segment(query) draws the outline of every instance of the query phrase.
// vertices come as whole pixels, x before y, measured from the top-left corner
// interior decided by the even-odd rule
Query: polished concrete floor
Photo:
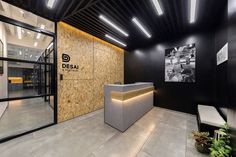
[[[204,157],[204,155],[199,154],[194,147],[194,140],[191,139],[190,135],[191,131],[197,129],[197,124],[195,116],[155,107],[142,118],[139,120],[124,133],[122,133],[104,123],[104,116],[103,109],[89,114],[33,133],[13,140],[2,144],[0,146],[1,157],[82,157]]]
[[[50,124],[54,122],[54,112],[52,108],[50,106],[48,102],[45,102],[43,98],[34,98],[32,99],[17,100],[15,101],[6,102],[4,103],[8,103],[8,106],[0,118],[0,139],[14,135],[15,135],[41,127]],[[9,97],[17,97],[28,96],[37,95],[37,93],[32,89],[29,89],[25,90],[9,91]]]
[[[43,126],[54,122],[54,115],[53,110],[46,101],[45,103],[43,99],[44,98],[33,98],[35,99],[30,99],[11,101],[9,102],[8,106],[0,119],[0,139],[10,136],[26,132]]]
[[[22,89],[22,90],[8,91],[9,98],[18,97],[30,96],[34,96],[38,95],[36,91],[37,90],[31,89]]]

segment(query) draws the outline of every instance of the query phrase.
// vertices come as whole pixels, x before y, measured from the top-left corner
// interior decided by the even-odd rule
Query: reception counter
[[[120,85],[113,84],[105,85],[104,89],[105,103],[104,109],[105,115],[105,123],[106,123],[119,130],[123,132],[127,129],[147,112],[153,108],[153,92],[154,88],[153,83],[136,83],[132,84]]]

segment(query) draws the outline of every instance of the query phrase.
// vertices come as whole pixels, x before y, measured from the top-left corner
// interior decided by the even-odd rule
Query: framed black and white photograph
[[[194,83],[195,81],[195,72],[196,52],[196,45],[194,44],[188,44],[188,45],[176,47],[168,49],[166,49],[165,54],[165,82],[185,82]]]
[[[4,51],[3,47],[3,43],[0,39],[0,57],[3,57],[3,51]],[[0,62],[0,74],[3,74],[4,71],[3,70],[4,67],[3,66],[4,63],[1,59]]]

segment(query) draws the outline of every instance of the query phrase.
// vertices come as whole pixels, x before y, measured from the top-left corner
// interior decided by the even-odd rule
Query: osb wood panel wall
[[[58,25],[58,30],[57,35],[58,43],[57,48],[58,46],[58,122],[62,122],[93,111],[103,108],[104,104],[103,87],[106,84],[117,82],[124,82],[124,51],[117,47],[90,35],[64,23],[60,22]],[[62,67],[62,54],[65,53],[70,56],[70,60],[69,64],[79,65],[79,69],[76,71],[64,71]],[[60,80],[60,74],[63,74],[63,80]]]

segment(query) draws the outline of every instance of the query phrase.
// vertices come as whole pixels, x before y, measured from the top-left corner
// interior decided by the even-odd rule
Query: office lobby
[[[230,0],[70,0],[0,0],[0,157],[139,157],[236,157],[236,152],[236,46],[236,0]]]

